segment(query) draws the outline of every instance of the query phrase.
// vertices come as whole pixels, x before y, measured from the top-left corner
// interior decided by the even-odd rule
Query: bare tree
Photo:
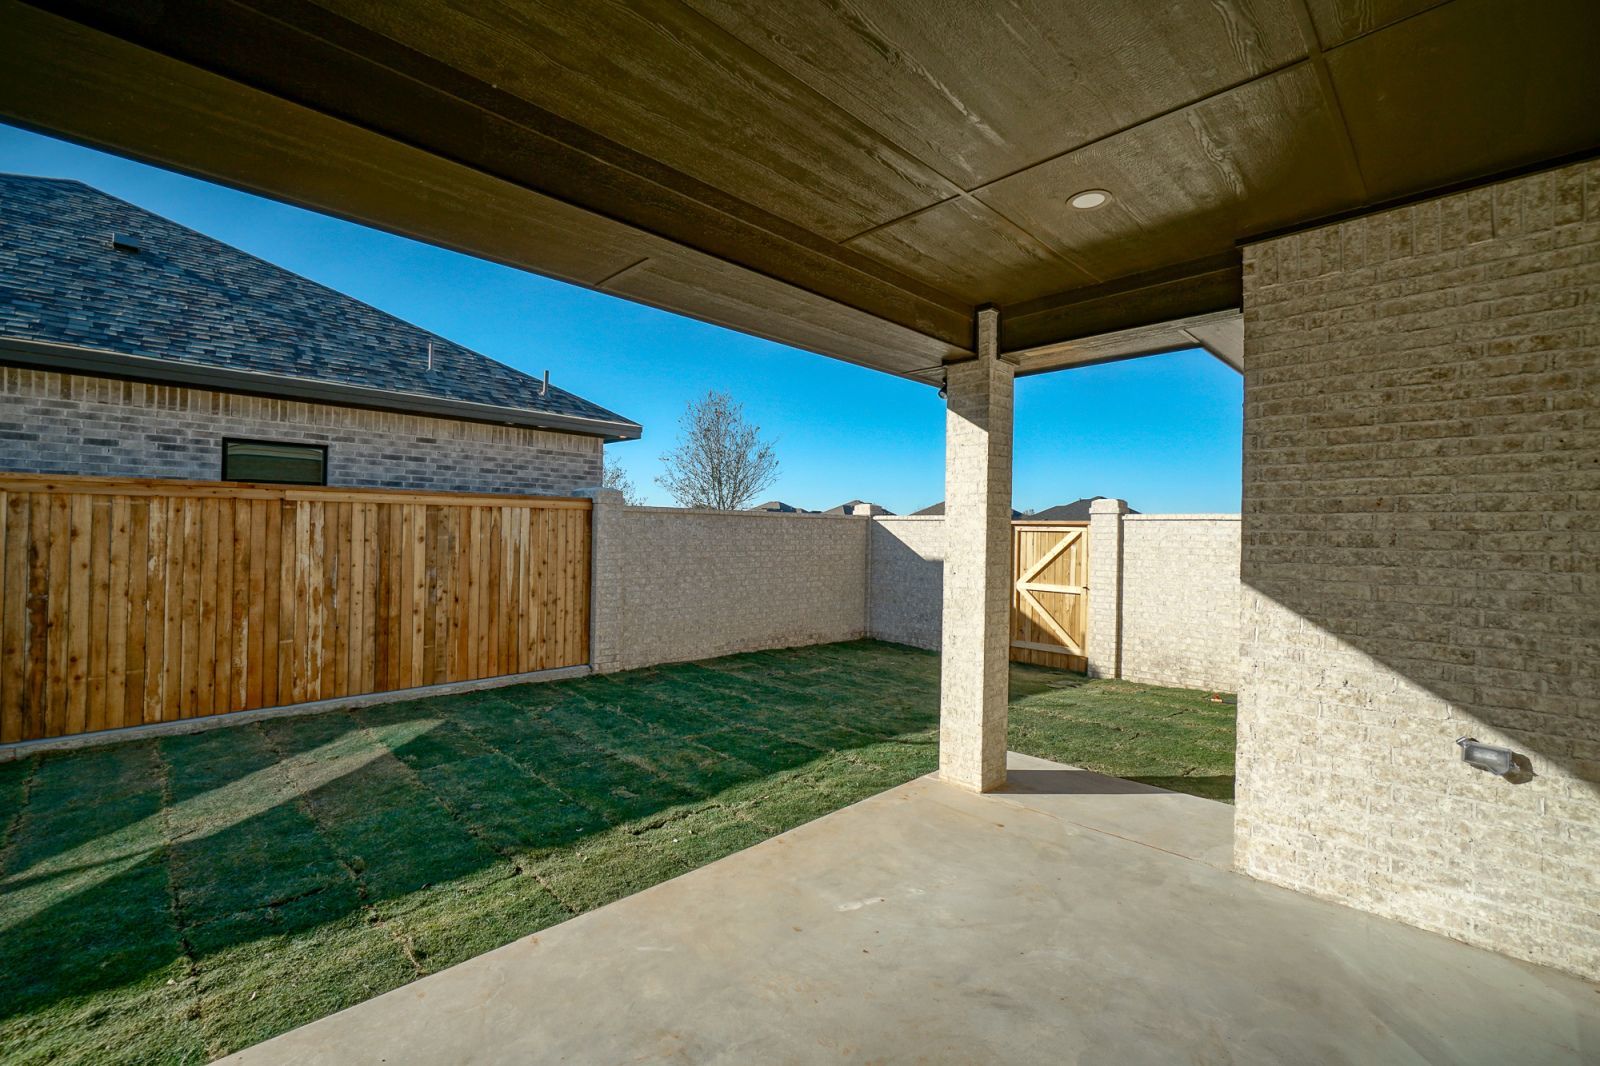
[[[702,400],[690,402],[680,422],[681,432],[675,449],[661,457],[666,472],[656,479],[681,506],[735,510],[743,508],[776,480],[779,465],[771,444],[759,439],[759,427],[744,420],[741,406],[728,394],[712,391]]]
[[[629,506],[641,506],[644,502],[643,497],[625,471],[606,457],[604,463],[601,483],[602,487],[619,491],[622,495],[625,504]]]

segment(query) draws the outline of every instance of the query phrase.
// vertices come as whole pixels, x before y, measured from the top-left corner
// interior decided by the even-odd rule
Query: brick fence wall
[[[1094,516],[1097,526],[1090,539],[1091,601],[1090,667],[1093,674],[1165,685],[1235,691],[1239,676],[1239,515],[1125,515],[1106,510]],[[931,649],[940,647],[942,564],[945,548],[943,518],[913,516],[872,518],[868,571],[870,630],[874,637]],[[1097,640],[1096,625],[1112,633]]]
[[[871,634],[877,638],[931,650],[939,650],[941,642],[943,560],[945,551],[944,519],[939,516],[880,516],[872,519],[869,538],[868,593]]]
[[[1239,867],[1254,876],[1361,907],[1505,953],[1600,978],[1600,401],[1600,165],[1591,161],[1251,246],[1245,253],[1245,387],[1242,652],[1236,845]],[[1463,734],[1514,748],[1531,759],[1534,777],[1519,784],[1464,766],[1454,741]]]
[[[1229,692],[1236,691],[1239,678],[1239,598],[1240,520],[1238,515],[1123,515],[1123,545],[1121,575],[1121,677],[1161,685],[1214,688]]]
[[[328,484],[337,486],[565,495],[600,480],[602,461],[600,438],[528,429],[241,395],[175,386],[163,386],[0,366],[0,469],[22,472],[214,480],[220,476],[222,438],[226,436],[328,445]]]
[[[867,635],[866,567],[869,520],[863,517],[682,510],[671,508],[601,506],[595,522],[609,524],[602,534],[611,572],[596,571],[596,584],[615,583],[618,593],[615,668],[625,669],[656,663],[700,659],[741,651],[855,639]]]

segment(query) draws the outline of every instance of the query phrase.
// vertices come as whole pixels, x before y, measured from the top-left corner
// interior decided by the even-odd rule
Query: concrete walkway
[[[1231,807],[1013,755],[1010,791],[981,797],[928,779],[917,780],[689,874],[237,1054],[238,1063],[877,1063],[1486,1063],[1600,1063],[1600,989],[1585,982],[1229,873]]]

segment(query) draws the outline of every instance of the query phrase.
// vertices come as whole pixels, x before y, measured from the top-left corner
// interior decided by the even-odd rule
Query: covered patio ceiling
[[[0,0],[9,53],[0,68],[0,117],[112,151],[888,372],[938,381],[940,364],[972,352],[975,306],[1001,305],[1000,350],[1026,372],[1201,344],[1239,366],[1240,241],[1591,152],[1600,144],[1600,7],[1591,0],[1217,0],[1209,3],[1019,0],[1003,4],[706,0],[445,4],[424,0],[39,0]],[[1103,207],[1075,211],[1067,200],[1087,188],[1111,193]]]

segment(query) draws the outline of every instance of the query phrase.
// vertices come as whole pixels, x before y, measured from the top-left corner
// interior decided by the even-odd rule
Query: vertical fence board
[[[146,660],[149,621],[148,558],[150,500],[129,497],[126,557],[127,575],[126,660],[123,673],[122,724],[128,726],[141,724],[143,720]]]
[[[348,503],[324,504],[326,549],[324,556],[324,600],[328,614],[324,643],[325,698],[347,695],[348,680],[348,596],[343,593],[348,579]]]
[[[308,531],[308,552],[301,565],[306,569],[307,598],[306,607],[308,622],[306,643],[305,698],[311,701],[331,696],[326,670],[328,664],[325,660],[326,638],[329,627],[329,606],[325,593],[325,577],[327,569],[327,506],[321,501],[305,503]]]
[[[148,522],[144,564],[146,608],[144,688],[141,709],[142,723],[160,722],[165,701],[164,692],[167,602],[166,598],[167,578],[167,528],[172,500],[157,497],[147,500]]]
[[[263,688],[267,667],[267,646],[264,631],[268,577],[271,566],[267,558],[267,530],[269,509],[266,501],[253,500],[246,513],[244,534],[248,539],[249,566],[246,581],[248,643],[246,653],[246,675],[242,690],[241,705],[249,710],[263,706]]]
[[[26,647],[28,651],[24,683],[22,737],[49,735],[49,590],[51,573],[49,549],[51,499],[43,494],[29,494],[28,598]]]
[[[27,660],[26,637],[28,526],[27,495],[19,493],[0,493],[4,503],[0,510],[0,523],[3,527],[3,545],[0,549],[0,610],[0,642],[9,652],[0,659],[0,744],[21,740],[24,722],[23,701],[23,682]]]
[[[212,695],[209,708],[203,708],[200,713],[205,714],[231,710],[233,646],[237,636],[232,628],[235,572],[234,543],[234,501],[218,500],[216,508],[216,583],[214,637],[209,643],[213,650]]]
[[[413,596],[410,619],[413,671],[406,683],[407,688],[426,684],[429,679],[424,672],[427,623],[428,595],[427,580],[426,505],[408,505],[411,573],[410,578]]]
[[[449,680],[454,681],[464,680],[467,675],[468,649],[468,628],[465,623],[469,602],[468,598],[469,566],[471,546],[469,513],[461,509],[452,509],[451,524],[454,542],[452,573],[450,632],[450,665]]]
[[[130,603],[128,560],[130,529],[130,499],[125,496],[111,497],[109,513],[106,598],[107,622],[106,662],[103,694],[104,718],[107,728],[119,728],[127,724],[124,718],[128,660],[128,634]]]
[[[167,691],[162,711],[163,721],[180,718],[191,701],[190,693],[194,674],[193,626],[198,606],[199,586],[193,561],[197,538],[197,502],[191,499],[174,500],[168,524],[167,617],[167,662],[169,666],[164,683]]]

